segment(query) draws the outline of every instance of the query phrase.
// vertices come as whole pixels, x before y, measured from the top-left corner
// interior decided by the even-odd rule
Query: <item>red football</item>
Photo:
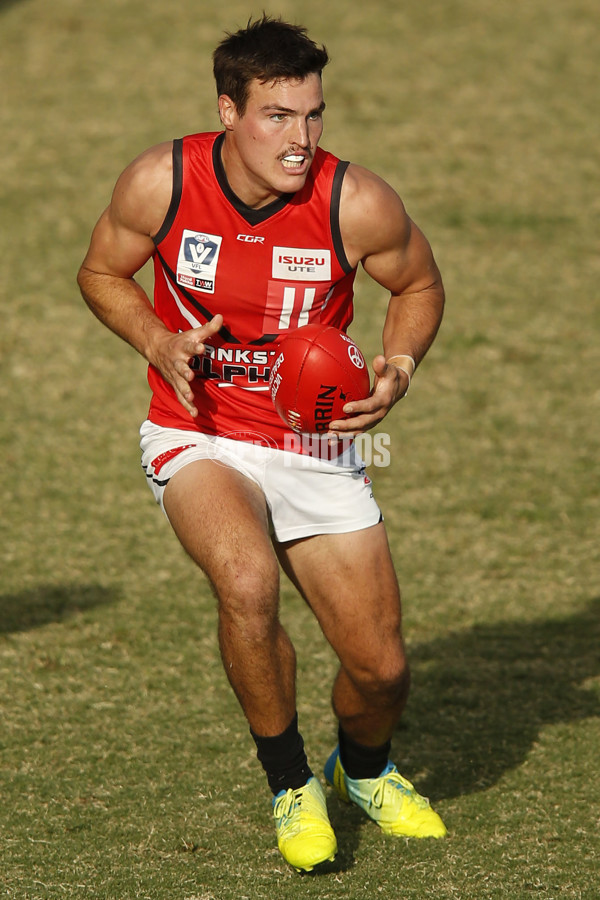
[[[314,323],[302,327],[288,334],[279,344],[277,357],[270,374],[270,391],[274,406],[285,423],[296,432],[323,433],[327,431],[331,420],[345,418],[342,407],[351,400],[361,400],[368,396],[370,389],[369,371],[363,354],[351,338],[343,332],[332,326]]]

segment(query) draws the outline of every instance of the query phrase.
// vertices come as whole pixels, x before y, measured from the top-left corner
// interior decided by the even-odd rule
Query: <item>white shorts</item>
[[[322,533],[341,533],[359,530],[373,525],[381,520],[381,512],[373,496],[372,483],[366,472],[364,464],[352,445],[341,457],[331,460],[274,448],[263,442],[251,443],[246,440],[236,440],[189,431],[162,427],[146,420],[141,427],[142,466],[153,494],[163,510],[163,493],[171,477],[184,466],[196,460],[210,459],[239,471],[258,485],[266,498],[274,539],[283,542]]]

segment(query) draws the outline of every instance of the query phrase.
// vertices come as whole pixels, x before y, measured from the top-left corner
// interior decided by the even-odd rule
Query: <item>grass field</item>
[[[395,186],[433,244],[449,294],[446,321],[408,396],[385,423],[391,436],[392,466],[372,469],[403,589],[414,685],[408,710],[393,744],[398,767],[429,795],[450,828],[442,842],[394,841],[331,797],[330,811],[341,849],[336,862],[318,876],[300,877],[286,867],[275,847],[268,796],[244,721],[220,668],[213,598],[153,503],[138,464],[137,428],[149,403],[143,361],[97,323],[80,301],[74,278],[91,230],[119,172],[140,150],[162,139],[217,127],[209,54],[224,30],[237,28],[263,7],[121,0],[0,1],[1,247],[0,379],[2,479],[0,633],[0,896],[20,900],[63,897],[96,900],[334,900],[426,900],[596,900],[600,895],[600,578],[600,303],[597,75],[598,19],[593,0],[434,0],[428,2],[282,0],[266,9],[304,23],[330,50],[324,147],[380,172]],[[321,767],[335,739],[327,686],[336,668],[330,651],[295,592],[284,585],[282,615],[299,651],[299,713],[312,764]],[[360,277],[354,333],[369,356],[376,354],[386,297]]]

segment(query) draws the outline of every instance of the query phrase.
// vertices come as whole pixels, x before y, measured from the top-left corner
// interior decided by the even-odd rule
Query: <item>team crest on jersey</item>
[[[273,250],[272,265],[272,278],[296,281],[311,281],[324,282],[331,279],[331,252],[327,249],[315,249],[280,247],[275,246]]]
[[[184,229],[182,235],[177,264],[177,283],[189,289],[210,293],[214,293],[218,259],[223,237],[207,233]]]

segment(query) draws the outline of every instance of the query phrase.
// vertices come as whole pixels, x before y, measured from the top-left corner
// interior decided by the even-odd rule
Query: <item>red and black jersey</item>
[[[149,367],[149,383],[153,392],[148,418],[157,424],[242,439],[259,432],[279,447],[283,447],[286,427],[272,406],[268,385],[270,367],[276,358],[278,342],[291,330],[308,323],[321,322],[345,330],[353,317],[353,285],[356,271],[347,260],[340,235],[339,206],[342,183],[347,164],[318,147],[303,188],[294,194],[284,195],[261,209],[248,208],[230,189],[220,158],[224,133],[190,135],[173,142],[173,193],[166,219],[154,240],[155,298],[155,312],[174,333],[204,324],[217,313],[223,314],[224,328],[207,342],[207,353],[196,360],[197,376],[193,385],[199,416],[193,419],[178,402],[173,390],[154,367]]]

